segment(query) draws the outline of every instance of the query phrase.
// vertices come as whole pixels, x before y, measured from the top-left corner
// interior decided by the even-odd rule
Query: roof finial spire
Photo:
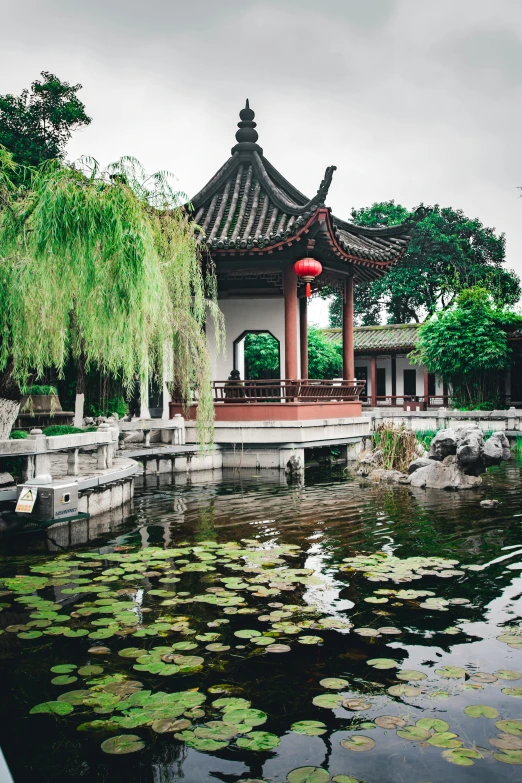
[[[258,134],[255,129],[257,124],[254,121],[255,113],[250,107],[248,98],[246,102],[245,108],[241,110],[239,114],[240,118],[240,122],[238,122],[238,130],[236,133],[236,140],[240,143],[247,142],[256,143],[258,139]]]

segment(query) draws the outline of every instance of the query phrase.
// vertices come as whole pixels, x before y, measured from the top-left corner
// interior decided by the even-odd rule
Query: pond
[[[118,529],[80,546],[63,548],[56,538],[45,544],[58,551],[41,553],[43,542],[31,536],[3,539],[0,569],[1,744],[16,783],[86,781],[139,783],[268,781],[272,783],[434,783],[520,779],[522,759],[522,463],[515,460],[489,472],[482,489],[461,494],[396,487],[362,486],[340,468],[307,470],[305,484],[289,484],[277,473],[225,473],[219,481],[195,474],[189,482],[156,481],[137,488],[133,513]],[[499,498],[498,508],[481,508],[483,498]]]

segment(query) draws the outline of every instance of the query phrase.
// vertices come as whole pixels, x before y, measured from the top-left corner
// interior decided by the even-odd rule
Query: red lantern
[[[309,299],[311,295],[311,288],[310,284],[322,271],[322,266],[320,262],[312,258],[304,258],[294,263],[294,270],[297,276],[302,278],[306,283],[306,295]]]

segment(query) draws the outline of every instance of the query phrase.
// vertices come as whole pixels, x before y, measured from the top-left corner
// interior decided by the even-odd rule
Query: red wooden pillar
[[[392,405],[396,405],[397,402],[396,399],[396,354],[392,352],[391,359],[391,387],[392,401]]]
[[[427,409],[429,405],[429,375],[427,370],[425,366],[424,369],[424,401]]]
[[[307,298],[306,296],[299,299],[300,307],[300,353],[301,375],[301,379],[308,379],[308,334],[307,311]]]
[[[288,380],[296,380],[298,375],[297,366],[297,277],[291,264],[284,269],[283,276],[284,309],[285,319],[285,378]]]
[[[371,404],[374,409],[377,405],[377,375],[376,358],[376,354],[370,356],[370,366],[371,388]]]
[[[354,342],[354,325],[353,321],[354,315],[354,290],[353,277],[349,276],[345,282],[345,295],[343,303],[343,380],[355,380]]]

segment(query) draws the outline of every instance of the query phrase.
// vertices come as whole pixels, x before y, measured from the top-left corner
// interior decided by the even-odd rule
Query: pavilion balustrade
[[[254,404],[296,402],[330,402],[357,401],[365,385],[365,381],[342,381],[303,379],[292,380],[276,379],[263,379],[259,380],[232,381],[228,380],[213,382],[213,395],[215,404],[237,403]],[[176,404],[182,404],[181,398],[174,395],[171,401]]]

